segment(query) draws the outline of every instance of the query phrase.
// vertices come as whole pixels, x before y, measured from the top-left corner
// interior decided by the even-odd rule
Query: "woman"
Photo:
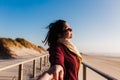
[[[68,25],[66,21],[62,20],[58,20],[53,23],[52,23],[48,26],[49,30],[46,37],[44,41],[45,44],[48,43],[49,49],[48,49],[50,56],[49,58],[51,65],[50,69],[46,72],[41,77],[40,76],[38,80],[78,80],[78,73],[82,59],[82,58],[75,46],[70,42],[70,40],[72,37],[72,30],[69,25]]]

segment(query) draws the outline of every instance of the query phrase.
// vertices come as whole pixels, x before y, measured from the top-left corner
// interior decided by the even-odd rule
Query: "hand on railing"
[[[60,65],[55,65],[53,66],[49,69],[49,70],[45,72],[41,75],[39,76],[37,80],[63,80],[64,71],[62,66]]]

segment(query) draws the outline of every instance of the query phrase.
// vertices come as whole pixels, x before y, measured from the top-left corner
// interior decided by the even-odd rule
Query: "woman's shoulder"
[[[58,44],[55,44],[50,47],[49,48],[48,50],[50,54],[56,53],[57,52],[61,52],[62,51],[63,53],[64,49],[64,45],[60,43],[56,43]]]

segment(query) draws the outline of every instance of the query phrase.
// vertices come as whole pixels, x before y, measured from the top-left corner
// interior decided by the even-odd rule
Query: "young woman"
[[[50,56],[49,58],[51,65],[50,69],[41,76],[37,79],[39,80],[78,80],[78,72],[80,68],[80,66],[82,59],[81,55],[80,55],[78,50],[76,48],[73,43],[70,42],[70,40],[72,37],[72,30],[66,21],[62,20],[58,20],[53,23],[52,23],[48,26],[49,30],[46,37],[44,41],[45,44],[48,43],[49,49],[48,49]]]

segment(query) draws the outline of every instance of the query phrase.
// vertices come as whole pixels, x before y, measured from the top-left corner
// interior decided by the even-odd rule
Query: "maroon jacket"
[[[78,80],[78,62],[77,58],[74,53],[70,51],[67,47],[62,44],[58,43],[60,44],[56,44],[49,49],[50,58],[49,58],[51,65],[52,66],[57,64],[61,65],[64,69],[64,80]]]

